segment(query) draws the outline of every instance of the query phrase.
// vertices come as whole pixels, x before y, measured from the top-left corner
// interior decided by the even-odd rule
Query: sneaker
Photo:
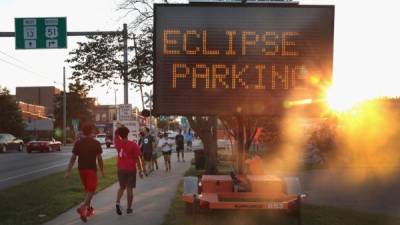
[[[81,207],[77,209],[77,213],[80,215],[80,219],[84,222],[86,223],[87,221],[87,216],[88,212],[86,211],[88,211],[86,207],[85,206],[81,206]]]
[[[118,204],[116,204],[116,212],[118,215],[122,215],[122,213],[121,206]]]
[[[132,214],[133,212],[134,211],[130,208],[129,207],[126,211],[127,214]]]
[[[90,206],[87,212],[87,217],[94,216],[95,214],[94,208],[91,206]]]

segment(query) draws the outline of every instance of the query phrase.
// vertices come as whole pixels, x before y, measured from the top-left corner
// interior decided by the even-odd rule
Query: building
[[[95,124],[97,129],[99,133],[104,133],[108,135],[108,136],[112,136],[113,134],[113,120],[117,120],[118,106],[112,105],[96,105],[94,109]],[[132,119],[139,122],[139,127],[142,127],[147,126],[148,123],[145,117],[141,116],[138,108],[134,107],[132,111]]]
[[[112,136],[113,132],[113,122],[116,118],[117,114],[117,110],[115,106],[116,105],[96,105],[94,109],[93,116],[94,114],[95,125],[99,133],[104,133],[108,136]]]
[[[117,112],[115,105],[96,105],[94,109],[95,122],[105,122],[112,123],[114,119],[115,120],[116,120]]]
[[[27,136],[30,136],[30,139],[36,139],[52,137],[54,126],[54,120],[50,118],[46,117],[46,107],[43,106],[30,104],[21,101],[17,103],[21,112],[25,125],[25,131]]]
[[[16,87],[16,100],[19,101],[34,105],[44,106],[46,111],[45,112],[46,116],[48,116],[52,117],[54,113],[54,107],[56,95],[60,94],[61,92],[60,90],[53,86],[35,86],[31,87]]]
[[[46,118],[46,107],[39,105],[30,104],[20,101],[18,102],[18,106],[22,114],[23,119],[26,120],[39,119]]]

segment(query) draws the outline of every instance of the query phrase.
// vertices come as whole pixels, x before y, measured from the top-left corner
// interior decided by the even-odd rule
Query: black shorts
[[[184,149],[184,147],[182,146],[177,146],[176,149],[177,152],[183,151]]]
[[[171,152],[173,151],[165,151],[167,152],[162,152],[163,155],[171,155]]]
[[[121,188],[135,188],[136,186],[136,170],[135,172],[126,170],[118,170],[117,175],[118,173],[118,177],[119,183]]]
[[[192,144],[192,141],[187,141],[187,146],[189,147],[190,146],[191,148]]]
[[[153,153],[151,152],[144,152],[143,157],[144,155],[144,160],[147,161],[151,161],[153,157]]]

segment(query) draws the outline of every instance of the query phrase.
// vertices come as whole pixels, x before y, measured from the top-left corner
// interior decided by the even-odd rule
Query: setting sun
[[[333,83],[331,87],[327,88],[325,98],[325,100],[330,109],[337,112],[342,112],[349,111],[357,105],[365,101],[376,98],[382,97],[376,90],[372,90],[368,84],[364,84],[364,86],[359,86],[356,90],[353,85],[346,80],[348,82],[343,82],[344,79],[341,80],[338,76],[337,79]]]

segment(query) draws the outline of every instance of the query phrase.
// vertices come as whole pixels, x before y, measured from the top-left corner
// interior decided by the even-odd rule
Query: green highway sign
[[[56,17],[54,18],[15,18],[15,31],[16,49],[37,49],[60,48],[67,48],[67,32],[66,17]]]

